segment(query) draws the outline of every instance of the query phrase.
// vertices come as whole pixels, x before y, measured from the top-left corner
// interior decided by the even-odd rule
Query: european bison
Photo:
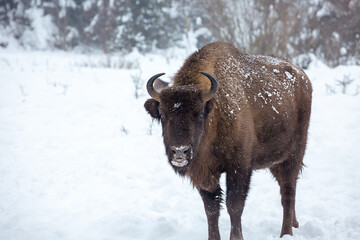
[[[220,174],[226,173],[226,205],[231,221],[231,240],[242,239],[241,217],[248,192],[252,171],[268,167],[280,185],[281,201],[283,208],[283,221],[280,238],[285,234],[292,235],[292,227],[299,227],[295,213],[295,196],[297,179],[302,167],[311,110],[312,86],[304,71],[286,59],[270,56],[256,56],[242,53],[230,44],[216,42],[205,46],[191,55],[173,78],[173,85],[159,92],[154,89],[153,82],[162,74],[158,74],[150,78],[147,84],[147,89],[152,99],[145,101],[145,109],[153,118],[161,121],[165,148],[169,163],[178,174],[189,177],[194,186],[198,189],[203,200],[208,222],[208,233],[211,240],[220,239],[218,222],[222,193],[219,183]]]

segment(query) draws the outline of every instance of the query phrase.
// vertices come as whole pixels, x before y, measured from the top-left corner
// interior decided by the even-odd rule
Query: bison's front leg
[[[241,217],[249,188],[251,176],[251,170],[236,169],[231,171],[232,172],[227,172],[226,182],[227,186],[227,194],[226,203],[228,212],[230,216],[231,222],[231,227],[230,240],[242,240],[243,238],[242,234],[241,221]]]
[[[222,201],[222,191],[219,185],[218,188],[213,192],[209,192],[201,189],[199,191],[203,201],[207,217],[208,225],[208,239],[211,240],[220,240],[220,237],[218,225],[218,221],[220,213],[220,205]]]

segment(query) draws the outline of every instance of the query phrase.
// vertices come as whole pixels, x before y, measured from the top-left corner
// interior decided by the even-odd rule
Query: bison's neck
[[[218,110],[213,110],[209,115],[205,123],[205,133],[200,146],[199,147],[199,151],[191,165],[189,170],[188,175],[192,183],[196,188],[211,191],[215,190],[219,184],[219,179],[222,172],[222,168],[221,163],[213,154],[214,150],[214,141],[217,135],[216,130],[218,124],[216,116]]]

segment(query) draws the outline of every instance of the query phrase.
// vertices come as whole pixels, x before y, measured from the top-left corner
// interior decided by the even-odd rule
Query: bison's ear
[[[214,102],[212,98],[211,100],[207,101],[205,106],[204,115],[207,116],[210,112],[212,109],[214,105]]]
[[[146,110],[151,116],[153,118],[158,120],[160,119],[159,106],[159,102],[154,99],[149,99],[145,102],[144,106]]]

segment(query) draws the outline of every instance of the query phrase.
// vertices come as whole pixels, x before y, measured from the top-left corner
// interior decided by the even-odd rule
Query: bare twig
[[[346,94],[347,90],[347,87],[356,79],[353,79],[349,76],[351,75],[344,75],[342,80],[336,80],[338,86],[341,86],[342,90],[342,93],[345,94]]]

